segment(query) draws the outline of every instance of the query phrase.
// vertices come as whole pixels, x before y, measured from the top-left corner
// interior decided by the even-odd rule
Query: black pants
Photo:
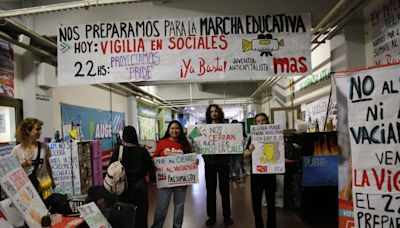
[[[255,218],[256,228],[263,228],[264,226],[262,215],[262,195],[265,190],[267,204],[267,226],[265,227],[272,228],[276,228],[276,213],[275,202],[276,180],[276,174],[251,174],[251,186],[252,202],[254,218]]]
[[[120,195],[119,200],[122,202],[132,204],[137,206],[137,211],[136,215],[135,228],[146,228],[148,227],[147,223],[148,209],[148,189],[146,181],[144,177],[139,180],[135,182],[131,183],[130,181],[128,184],[128,188],[124,193]]]
[[[223,215],[226,218],[230,218],[231,214],[230,198],[229,181],[229,168],[228,164],[219,163],[215,164],[209,164],[205,163],[205,175],[207,194],[207,213],[209,218],[216,219],[216,199],[217,177],[218,174],[219,186],[219,190],[221,197],[222,201]]]

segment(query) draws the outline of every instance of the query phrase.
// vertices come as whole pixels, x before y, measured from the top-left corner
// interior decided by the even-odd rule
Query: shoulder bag
[[[38,151],[37,156],[35,161],[34,159],[34,168],[31,174],[28,176],[31,182],[37,191],[39,188],[39,181],[37,177],[37,171],[39,166],[40,160],[41,144],[39,141],[37,144]]]

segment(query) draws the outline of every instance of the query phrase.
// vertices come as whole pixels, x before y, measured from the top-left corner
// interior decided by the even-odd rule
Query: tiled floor
[[[186,197],[185,208],[185,212],[183,224],[183,228],[203,228],[207,219],[206,206],[206,192],[202,159],[200,157],[199,172],[200,182],[188,187]],[[230,182],[232,217],[234,224],[229,227],[248,228],[255,227],[251,204],[250,183],[250,179],[247,175],[242,181]],[[306,221],[291,209],[277,208],[277,226],[280,228],[304,228],[308,227],[313,228],[337,228],[337,219],[330,219],[317,217],[315,218],[311,217]],[[149,194],[149,225],[153,224],[153,217],[155,205],[157,188],[156,185],[150,185]],[[213,227],[224,227],[223,220],[221,202],[219,196],[219,192],[217,192],[217,223]],[[170,205],[164,227],[168,228],[172,227],[173,208],[172,199]],[[266,217],[266,207],[263,207],[264,220]]]

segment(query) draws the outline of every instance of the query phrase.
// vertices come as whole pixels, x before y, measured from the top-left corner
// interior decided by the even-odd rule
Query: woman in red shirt
[[[186,191],[187,186],[179,186],[175,187],[164,188],[158,189],[157,196],[157,203],[156,208],[154,213],[154,217],[153,228],[162,228],[164,224],[165,219],[168,209],[169,202],[173,193],[174,197],[174,212],[173,227],[178,228],[182,227],[183,218],[184,212],[184,206]],[[164,137],[158,143],[155,151],[153,157],[167,156],[180,155],[193,152],[192,151],[191,147],[183,131],[182,125],[178,121],[174,120],[168,124],[168,126]]]

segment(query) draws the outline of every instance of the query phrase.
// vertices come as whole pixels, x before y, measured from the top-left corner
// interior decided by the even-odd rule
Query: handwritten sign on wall
[[[386,0],[379,4],[373,12],[370,13],[370,21],[372,29],[372,41],[373,59],[375,64],[379,65],[395,63],[400,63],[400,21],[399,19],[400,9],[398,5],[398,2],[390,0]]]
[[[158,188],[181,186],[189,185],[194,183],[198,183],[199,180],[198,175],[198,166],[196,163],[196,154],[191,152],[190,154],[156,157],[154,161],[156,168],[156,179]]]
[[[217,16],[141,20],[120,22],[100,22],[92,24],[66,25],[61,25],[58,30],[58,62],[62,63],[58,68],[58,85],[72,85],[117,82],[138,81],[158,81],[171,80],[184,82],[191,81],[207,81],[263,79],[267,76],[311,74],[311,52],[310,35],[311,23],[310,14],[267,14],[263,15]]]
[[[284,141],[282,125],[276,124],[269,124],[267,125],[255,125],[251,126],[251,137],[252,143],[255,147],[252,153],[252,170],[254,174],[277,173],[285,173]]]
[[[0,157],[0,184],[2,189],[12,201],[14,205],[17,209],[23,216],[25,221],[29,227],[41,227],[41,218],[49,213],[47,209],[36,190],[30,181],[26,173],[25,173],[16,157],[12,155],[8,155]]]
[[[336,77],[348,77],[348,88],[346,88],[347,93],[349,132],[352,155],[354,216],[356,227],[371,227],[376,225],[375,221],[379,221],[381,227],[397,227],[399,222],[400,168],[400,153],[399,149],[400,139],[400,85],[399,66],[393,66],[340,74]]]
[[[243,154],[243,132],[241,124],[200,124],[196,125],[188,125],[188,137],[192,143],[193,151],[197,153],[206,154]]]

